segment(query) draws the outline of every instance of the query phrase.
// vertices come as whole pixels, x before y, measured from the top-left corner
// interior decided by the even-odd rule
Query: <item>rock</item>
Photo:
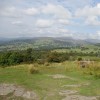
[[[36,94],[32,91],[27,91],[26,89],[19,86],[18,86],[11,84],[0,84],[0,94],[1,96],[5,96],[11,93],[12,93],[13,96],[17,97],[21,97],[25,99],[26,100],[26,99],[33,100],[39,100]],[[16,98],[16,100],[17,100],[17,99]]]
[[[1,84],[0,87],[0,95],[8,95],[9,93],[13,93],[15,89],[15,86],[12,84]]]
[[[67,97],[61,100],[97,100],[97,98],[95,97],[90,97],[78,95],[67,95],[69,96],[65,96]]]
[[[65,75],[60,74],[57,74],[53,75],[47,75],[50,76],[55,79],[61,79],[61,78],[65,79],[76,80],[76,79],[70,77]]]
[[[25,90],[25,89],[20,87],[19,89],[19,87],[15,89],[14,94],[16,96],[22,96],[24,94]]]
[[[59,95],[64,96],[70,95],[78,93],[77,91],[73,90],[64,90],[60,92],[59,91]]]
[[[24,93],[23,96],[25,98],[29,99],[36,100],[37,96],[34,92],[32,92],[28,91]]]
[[[56,79],[59,78],[66,78],[66,76],[65,75],[55,74],[57,75],[52,75],[52,77]]]
[[[61,100],[99,100],[95,97],[90,96],[92,97],[83,96],[78,94],[77,95],[78,91],[72,90],[64,90],[58,93],[60,94],[58,95],[65,96],[65,98]]]
[[[89,83],[85,83],[83,84],[77,84],[67,85],[61,86],[64,87],[70,87],[75,88],[83,86],[87,86],[91,84]]]

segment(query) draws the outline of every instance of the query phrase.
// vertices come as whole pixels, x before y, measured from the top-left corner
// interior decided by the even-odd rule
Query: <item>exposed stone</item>
[[[88,96],[90,97],[86,96],[83,96],[78,94],[78,91],[72,90],[64,90],[58,93],[60,94],[58,95],[65,96],[65,98],[61,100],[99,100],[94,96],[90,96],[92,97]]]
[[[70,87],[75,88],[83,86],[88,86],[89,84],[90,83],[86,83],[84,84],[78,84],[66,85],[61,86],[64,87]]]
[[[60,92],[59,91],[59,95],[63,96],[70,95],[78,93],[77,91],[73,90],[64,90]]]
[[[15,89],[15,86],[12,84],[0,84],[0,95],[6,95],[10,93],[13,93]]]
[[[25,89],[20,87],[19,89],[19,87],[15,89],[14,94],[16,96],[22,96],[24,94],[25,90]]]
[[[65,75],[60,74],[57,74],[53,75],[47,75],[50,76],[55,79],[66,79],[73,80],[77,80],[73,78]]]
[[[95,97],[90,97],[78,95],[67,95],[69,96],[65,96],[67,97],[61,100],[97,100],[97,98]]]
[[[18,97],[22,97],[26,100],[26,99],[33,100],[38,100],[38,97],[37,97],[36,93],[32,92],[34,91],[28,91],[25,89],[19,86],[18,86],[11,84],[0,84],[0,95],[2,96],[6,96],[11,93],[12,93],[13,96]]]
[[[28,91],[24,93],[23,96],[25,98],[29,99],[36,100],[37,96],[34,92],[30,91]]]

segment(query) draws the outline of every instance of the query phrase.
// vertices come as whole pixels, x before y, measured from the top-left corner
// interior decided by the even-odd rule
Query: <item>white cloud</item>
[[[71,22],[69,20],[65,19],[59,19],[58,21],[60,24],[67,25],[71,24]]]
[[[95,32],[97,33],[91,34],[90,34],[89,38],[94,39],[100,39],[100,31]]]
[[[24,16],[24,14],[32,16],[33,15],[35,15],[39,13],[38,9],[36,8],[27,8],[29,9],[20,8],[20,9],[12,6],[10,7],[5,7],[0,10],[0,14],[1,16],[12,17],[17,17]]]
[[[72,31],[69,30],[64,28],[58,28],[60,27],[54,28],[51,27],[47,28],[38,28],[32,31],[33,32],[28,32],[33,34],[36,33],[37,33],[36,36],[40,36],[40,35],[44,37],[65,37],[63,36],[68,37],[72,37],[73,34]]]
[[[100,3],[98,3],[97,6],[97,8],[100,8]]]
[[[57,27],[59,28],[55,28],[47,30],[50,34],[50,36],[59,37],[72,37],[73,36],[73,32],[69,30],[64,28],[61,28]],[[51,36],[51,34],[52,34],[52,35]]]
[[[86,24],[93,25],[100,25],[99,16],[100,18],[100,3],[98,3],[95,7],[89,6],[87,6],[82,9],[78,9],[75,14],[77,17],[81,17],[85,18],[86,21],[85,22]]]
[[[90,16],[92,17],[88,17],[85,22],[86,24],[91,25],[100,25],[100,21],[98,21],[98,17],[96,16]]]
[[[99,36],[100,39],[100,31],[97,31],[97,35]]]
[[[62,29],[58,29],[58,34],[61,38],[62,36],[65,37],[73,37],[73,32],[67,29],[61,28]]]
[[[13,36],[18,34],[20,37],[21,33],[23,37],[23,34],[27,36],[56,36],[68,36],[81,39],[90,38],[100,38],[100,31],[96,32],[98,29],[99,31],[100,19],[100,4],[99,2],[96,6],[97,1],[95,4],[91,4],[93,3],[91,2],[96,0],[34,0],[30,2],[26,0],[9,0],[11,1],[3,0],[0,3],[0,33],[5,33],[2,35],[7,36]],[[96,25],[94,26],[87,26],[89,25]],[[21,26],[19,27],[15,27],[19,25]],[[4,2],[5,1],[4,5],[2,2]],[[85,24],[85,25],[83,24],[84,22]]]
[[[22,21],[13,21],[12,24],[14,25],[18,25],[22,24]]]
[[[100,16],[100,6],[99,8],[100,4],[98,4],[94,7],[90,6],[87,6],[82,9],[78,9],[76,12],[76,16],[81,17],[85,17],[96,16]]]
[[[29,8],[25,10],[24,9],[24,13],[28,15],[35,15],[39,13],[38,9],[36,8]]]
[[[59,29],[58,31],[61,33],[68,33],[70,31],[66,29]]]
[[[2,16],[13,17],[17,17],[18,15],[17,14],[18,12],[16,8],[14,7],[6,7],[1,10],[0,11],[0,15]]]
[[[53,17],[60,18],[62,19],[63,18],[71,18],[72,17],[70,11],[69,11],[62,6],[60,5],[49,4],[47,5],[42,7],[42,13],[46,14],[50,14],[55,16]]]
[[[94,33],[89,33],[79,34],[78,32],[77,36],[81,39],[100,39],[100,31],[98,31]]]
[[[38,19],[36,23],[36,26],[41,28],[45,28],[50,27],[53,25],[54,21],[52,20],[40,19]]]

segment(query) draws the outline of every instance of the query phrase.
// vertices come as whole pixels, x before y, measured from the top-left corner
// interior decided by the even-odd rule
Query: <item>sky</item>
[[[100,39],[100,0],[0,0],[0,37],[9,38],[28,37],[71,37],[77,39]]]

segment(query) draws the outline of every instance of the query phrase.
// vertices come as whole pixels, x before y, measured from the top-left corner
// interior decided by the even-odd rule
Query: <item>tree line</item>
[[[44,64],[46,62],[51,62],[49,63],[55,62],[59,63],[67,60],[76,60],[77,58],[77,56],[96,56],[99,54],[91,52],[89,53],[75,52],[69,51],[71,52],[63,52],[65,53],[61,52],[60,53],[58,52],[53,52],[49,50],[43,50],[45,51],[41,50],[37,51],[30,48],[26,50],[16,51],[10,51],[0,52],[0,66],[4,66],[4,67],[18,64],[25,63],[32,63],[36,62],[40,64]]]

